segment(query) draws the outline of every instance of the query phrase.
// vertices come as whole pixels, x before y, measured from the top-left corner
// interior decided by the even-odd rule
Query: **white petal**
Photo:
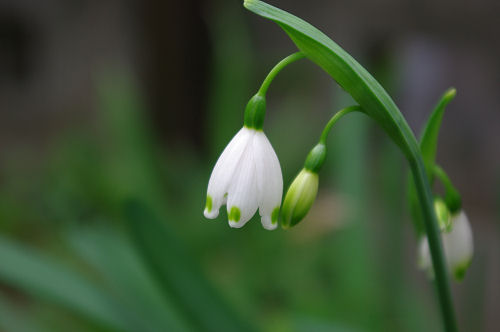
[[[252,137],[247,149],[243,155],[229,187],[227,205],[229,224],[232,227],[239,228],[249,221],[256,211],[258,206],[258,192],[256,182],[256,172],[252,145],[253,137]],[[238,214],[233,215],[233,210]]]
[[[432,265],[427,237],[428,236],[422,236],[420,240],[419,247],[419,251],[418,264],[421,269],[427,270],[433,267],[432,266]]]
[[[256,131],[243,127],[232,139],[221,154],[213,170],[209,181],[207,193],[207,200],[211,198],[211,209],[205,208],[204,216],[211,219],[218,217],[220,206],[226,202],[225,194],[227,194],[231,180],[244,152],[248,147],[251,138]]]
[[[452,228],[450,232],[446,233],[441,233],[441,237],[443,245],[446,262],[448,269],[457,279],[461,279],[472,258],[473,252],[473,240],[471,228],[467,217],[463,211],[454,216],[452,222]],[[429,276],[433,277],[434,273],[427,237],[425,236],[420,240],[419,249],[419,259],[418,263],[420,268],[427,270]]]
[[[443,233],[443,244],[447,258],[447,262],[450,269],[454,274],[457,269],[466,269],[472,258],[473,252],[473,240],[471,228],[467,217],[463,211],[462,211],[452,218],[452,230],[448,233]]]
[[[253,148],[255,155],[255,163],[257,178],[257,187],[259,199],[259,213],[261,217],[261,222],[264,228],[270,230],[276,229],[278,224],[277,219],[281,202],[283,190],[283,179],[279,161],[275,152],[265,134],[261,130],[254,135]]]

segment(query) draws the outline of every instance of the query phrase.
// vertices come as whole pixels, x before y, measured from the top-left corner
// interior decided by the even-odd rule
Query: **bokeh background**
[[[291,230],[264,231],[256,217],[242,229],[229,229],[224,211],[216,221],[206,221],[202,215],[208,178],[220,152],[241,126],[244,107],[271,67],[296,48],[278,26],[243,9],[242,0],[170,1],[1,0],[0,5],[0,331],[441,331],[441,321],[432,283],[416,267],[416,240],[406,202],[407,166],[401,153],[372,121],[355,113],[341,120],[329,136],[329,157],[321,175],[320,194],[308,218]],[[498,26],[499,2],[494,0],[464,1],[277,0],[270,2],[315,24],[363,64],[388,90],[417,134],[445,88],[455,86],[459,94],[445,112],[437,158],[461,193],[474,233],[475,257],[463,283],[452,285],[461,331],[497,331],[500,302],[500,98],[498,92],[500,78]],[[331,114],[352,102],[325,73],[305,59],[284,70],[270,87],[265,130],[280,159],[286,186],[291,182]]]

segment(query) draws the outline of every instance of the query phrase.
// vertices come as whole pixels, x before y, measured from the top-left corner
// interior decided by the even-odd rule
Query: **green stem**
[[[412,157],[408,158],[413,175],[416,187],[423,213],[428,242],[432,259],[435,277],[435,284],[437,289],[439,301],[446,331],[450,332],[454,332],[458,331],[453,306],[449,282],[448,271],[446,267],[444,253],[440,237],[440,232],[434,210],[433,196],[431,191],[422,157],[419,152],[414,152]]]
[[[326,144],[326,140],[329,133],[334,124],[342,117],[347,114],[354,111],[362,111],[362,108],[358,105],[353,105],[355,106],[350,106],[343,109],[337,112],[329,121],[325,127],[321,135],[319,143],[324,144]]]
[[[439,166],[435,164],[432,170],[433,174],[440,180],[443,185],[445,189],[445,201],[451,213],[454,214],[461,209],[461,197],[457,189],[453,185],[450,179],[444,170]]]
[[[268,90],[269,86],[275,77],[283,68],[292,63],[305,57],[305,56],[306,55],[301,52],[297,52],[288,56],[282,60],[277,64],[275,66],[269,73],[263,82],[257,94],[264,96]]]

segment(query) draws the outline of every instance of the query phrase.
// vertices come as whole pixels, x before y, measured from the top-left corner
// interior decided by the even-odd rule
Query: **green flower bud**
[[[440,229],[440,230],[444,232],[448,232],[451,228],[451,214],[446,204],[442,198],[438,197],[437,196],[434,200],[434,207]]]
[[[281,215],[282,228],[288,228],[295,225],[303,219],[310,209],[315,200],[317,194],[319,178],[317,173],[304,168],[301,171],[291,184],[287,192],[282,206]]]
[[[266,100],[264,95],[258,93],[252,97],[249,101],[246,107],[244,117],[244,126],[251,129],[262,130],[265,116],[266,106]]]

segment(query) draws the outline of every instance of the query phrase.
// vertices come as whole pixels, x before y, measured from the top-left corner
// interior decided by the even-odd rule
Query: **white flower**
[[[465,273],[471,262],[473,254],[473,240],[472,231],[466,214],[462,211],[460,211],[452,217],[451,224],[451,230],[448,232],[442,232],[442,239],[446,261],[449,270],[458,281],[464,278]],[[433,274],[432,264],[427,237],[425,236],[420,240],[419,251],[419,265],[422,269],[426,269],[431,277]]]
[[[218,216],[220,206],[227,203],[228,218],[230,227],[240,228],[249,221],[258,208],[263,227],[269,230],[273,230],[277,227],[279,211],[282,197],[283,181],[279,161],[271,145],[263,131],[249,128],[244,126],[232,139],[219,158],[213,170],[209,181],[207,193],[207,202],[204,212],[205,217],[213,219]]]

